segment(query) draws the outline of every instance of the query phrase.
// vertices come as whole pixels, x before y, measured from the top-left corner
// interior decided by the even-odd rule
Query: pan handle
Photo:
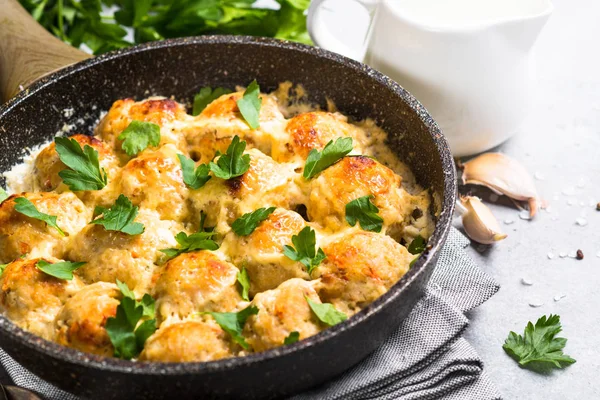
[[[32,18],[26,10],[15,0],[0,0],[0,52],[0,96],[3,102],[7,101],[21,90],[43,76],[58,69],[87,58],[91,56],[61,41],[48,32]]]

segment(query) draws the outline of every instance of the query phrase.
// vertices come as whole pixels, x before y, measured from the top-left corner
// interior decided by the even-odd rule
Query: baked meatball
[[[125,160],[129,159],[122,149],[122,141],[117,138],[126,129],[133,120],[153,123],[159,125],[161,138],[160,145],[173,144],[182,152],[187,153],[187,148],[181,128],[193,118],[187,114],[184,106],[173,100],[159,97],[153,97],[137,102],[129,98],[115,101],[110,109],[100,122],[95,131],[95,135],[111,147]]]
[[[190,320],[163,326],[152,335],[146,342],[143,350],[139,357],[139,361],[170,362],[200,362],[216,360],[235,356],[239,347],[231,343],[228,336],[217,323],[207,319],[208,320]]]
[[[337,309],[350,315],[355,313],[369,304],[383,294],[403,276],[408,270],[410,262],[414,257],[401,245],[388,236],[365,231],[356,228],[350,229],[323,248],[327,258],[317,268],[313,274],[321,280],[315,285],[322,301],[334,304]]]
[[[246,322],[244,332],[247,341],[254,351],[259,352],[283,345],[285,340],[291,332],[298,331],[301,340],[319,332],[323,327],[310,308],[305,298],[309,298],[317,303],[321,302],[311,283],[304,280],[295,278],[282,283],[278,288],[257,294],[252,302],[259,310],[257,314],[250,317]]]
[[[19,197],[25,197],[42,213],[57,216],[57,225],[68,235],[72,235],[78,232],[91,220],[92,213],[72,192],[60,193],[40,193],[26,193],[11,196],[0,204],[0,263],[6,263],[26,254],[30,258],[42,256],[50,256],[62,258],[64,253],[64,244],[69,239],[60,235],[58,231],[41,220],[28,217],[15,210],[15,199]]]
[[[315,177],[307,183],[308,196],[307,209],[309,221],[317,223],[328,230],[337,231],[349,225],[345,219],[347,203],[360,197],[371,195],[375,197],[371,200],[379,209],[379,214],[383,219],[383,233],[390,225],[404,221],[404,204],[406,200],[402,195],[406,193],[400,190],[401,178],[389,168],[370,158],[361,156],[344,158]]]
[[[127,163],[122,171],[120,185],[120,192],[129,198],[133,204],[157,211],[162,219],[170,219],[178,221],[183,221],[189,216],[189,211],[186,200],[189,192],[183,180],[181,165],[177,156],[178,152],[174,145],[166,145],[155,151],[149,150],[142,153]]]
[[[163,321],[169,319],[183,319],[193,313],[204,311],[212,311],[223,312],[235,310],[242,300],[236,285],[238,269],[210,251],[203,250],[179,255],[166,263],[157,273],[156,281],[154,289],[154,296],[157,300],[157,309],[159,317]]]
[[[105,329],[107,319],[116,315],[116,309],[120,303],[121,293],[115,283],[98,282],[93,284],[86,286],[67,301],[56,318],[55,322],[56,336],[55,341],[60,344],[77,349],[84,352],[107,356],[113,356],[114,350],[111,341]]]
[[[291,238],[307,225],[300,215],[292,211],[278,208],[248,236],[238,236],[232,231],[226,237],[222,247],[228,254],[236,265],[247,269],[250,279],[250,295],[254,297],[256,293],[275,288],[288,279],[295,278],[310,279],[303,265],[290,259],[283,254],[282,250],[285,245],[291,244]]]
[[[71,281],[56,278],[46,274],[36,267],[36,263],[43,259],[38,258],[34,259],[18,259],[6,266],[0,278],[0,312],[7,317],[18,326],[51,341],[54,337],[53,321],[64,303],[72,296],[83,287],[83,283],[75,275]],[[46,258],[45,261],[55,263],[61,260]]]
[[[135,221],[144,224],[145,230],[141,235],[130,235],[120,232],[106,230],[102,225],[88,225],[70,241],[67,250],[68,258],[88,263],[77,271],[87,283],[91,283],[100,281],[113,283],[118,279],[139,293],[147,293],[155,267],[155,263],[164,257],[160,250],[179,246],[174,238],[177,233],[184,230],[180,223],[162,220],[156,212],[142,208]]]
[[[276,103],[270,96],[261,95],[262,102],[259,115],[259,128],[251,129],[242,116],[236,103],[243,95],[242,91],[221,96],[209,104],[196,118],[194,122],[187,127],[185,133],[189,146],[189,152],[193,158],[203,163],[211,161],[218,150],[224,153],[236,134],[247,143],[248,148],[257,148],[266,154],[270,154],[273,143],[284,139],[283,130],[285,120]]]

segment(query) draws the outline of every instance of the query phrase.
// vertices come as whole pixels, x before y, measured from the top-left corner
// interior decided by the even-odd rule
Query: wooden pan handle
[[[39,78],[49,73],[66,66],[85,59],[91,56],[61,41],[48,32],[32,18],[26,10],[15,0],[0,0],[0,94],[3,103]]]

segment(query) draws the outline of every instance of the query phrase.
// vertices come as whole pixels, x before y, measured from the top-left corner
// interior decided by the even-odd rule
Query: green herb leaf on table
[[[244,326],[248,318],[252,315],[256,315],[259,310],[256,306],[251,305],[236,313],[232,312],[226,312],[222,313],[216,312],[205,312],[205,314],[211,315],[223,330],[229,334],[235,342],[248,351],[249,346],[242,334]]]
[[[307,226],[300,231],[298,235],[292,235],[292,243],[295,247],[287,245],[284,246],[283,251],[284,255],[294,261],[297,261],[303,264],[307,269],[308,274],[310,276],[312,272],[322,261],[326,259],[326,255],[321,248],[316,249],[316,233],[312,228]]]
[[[71,262],[67,261],[55,263],[50,263],[44,260],[41,260],[36,263],[36,267],[43,272],[48,275],[55,277],[59,279],[68,280],[73,280],[73,272],[84,265],[85,265],[85,262]]]
[[[122,232],[130,235],[137,235],[142,234],[145,230],[144,225],[134,221],[138,213],[139,208],[133,205],[127,197],[121,194],[113,206],[108,209],[100,208],[102,209],[94,210],[100,212],[102,216],[91,221],[90,223],[104,226],[105,230],[112,231]]]
[[[381,232],[383,222],[383,218],[378,215],[379,209],[370,200],[374,197],[371,195],[369,196],[364,196],[353,200],[346,204],[345,211],[346,209],[346,220],[351,226],[355,226],[358,221],[363,230],[375,232]]]
[[[177,154],[181,164],[183,175],[183,179],[185,184],[192,189],[196,190],[202,187],[212,178],[209,174],[211,168],[206,164],[201,164],[196,168],[195,162],[191,159],[181,154]]]
[[[130,156],[134,156],[136,155],[150,146],[158,146],[161,138],[159,125],[153,123],[133,120],[123,132],[117,138],[122,141],[122,149]]]
[[[262,100],[259,96],[260,94],[260,89],[256,80],[253,80],[245,91],[241,99],[237,100],[237,104],[240,111],[245,120],[252,129],[258,128],[260,124],[259,117]]]
[[[418,254],[422,253],[425,249],[426,247],[426,243],[425,239],[421,236],[417,235],[409,245],[407,250],[412,254]]]
[[[332,140],[325,146],[321,152],[316,149],[312,149],[307,158],[302,176],[306,179],[310,179],[337,162],[353,150],[353,143],[352,138],[348,137],[343,138],[338,138],[335,142]]]
[[[61,236],[65,236],[64,232],[57,224],[57,217],[40,212],[30,200],[24,197],[19,197],[14,200],[15,204],[14,210],[28,217],[36,219],[46,223],[49,226],[57,230]]]
[[[215,241],[211,239],[215,234],[215,232],[200,232],[194,233],[188,236],[185,232],[180,232],[174,237],[180,246],[179,248],[174,248],[159,250],[168,256],[168,260],[181,254],[198,250],[216,250],[220,247]]]
[[[99,190],[105,187],[109,183],[105,170],[100,168],[98,155],[98,151],[86,144],[83,149],[76,140],[58,136],[55,140],[56,150],[60,159],[68,168],[59,172],[59,175],[71,191]]]
[[[342,312],[338,311],[332,304],[328,303],[318,303],[313,301],[309,298],[305,297],[311,309],[320,321],[329,326],[333,326],[346,320],[348,316]]]
[[[239,236],[247,236],[251,234],[255,229],[275,211],[276,207],[271,207],[267,208],[260,208],[252,212],[243,215],[239,218],[235,220],[232,226],[233,231]]]
[[[551,314],[548,317],[544,316],[538,319],[535,325],[528,321],[523,336],[511,331],[502,348],[523,367],[538,371],[544,371],[553,368],[562,368],[577,361],[562,352],[568,339],[555,336],[562,331],[560,320],[560,316]]]
[[[289,345],[298,342],[300,336],[298,331],[292,331],[284,340],[284,345]]]
[[[210,170],[219,178],[227,180],[242,175],[247,172],[250,166],[250,155],[243,153],[246,147],[246,141],[240,141],[239,136],[235,135],[225,154],[221,154],[216,163],[214,162],[209,162]]]
[[[203,87],[194,97],[192,115],[196,116],[200,114],[210,103],[223,95],[231,93],[232,91],[228,89],[220,87],[213,89],[209,87]]]
[[[9,197],[8,193],[1,187],[0,188],[0,203],[1,203]]]
[[[239,283],[242,290],[241,295],[244,300],[249,301],[249,297],[250,279],[247,269],[244,266],[237,274],[237,282]]]

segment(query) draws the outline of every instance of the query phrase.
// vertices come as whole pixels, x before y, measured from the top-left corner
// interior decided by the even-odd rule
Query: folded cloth
[[[418,399],[494,400],[502,397],[483,369],[483,364],[476,352],[461,335],[469,324],[465,312],[483,303],[498,291],[499,286],[474,263],[464,250],[470,242],[456,230],[452,228],[447,242],[441,252],[438,263],[423,297],[393,335],[370,356],[338,378],[304,393],[294,396],[292,400]],[[17,385],[36,391],[51,400],[75,399],[77,398],[41,380],[18,364],[0,349],[0,362]]]

